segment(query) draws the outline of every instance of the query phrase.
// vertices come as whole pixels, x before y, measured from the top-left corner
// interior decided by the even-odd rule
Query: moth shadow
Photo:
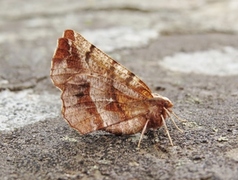
[[[131,135],[117,135],[109,133],[102,131],[98,131],[88,134],[79,136],[81,141],[88,148],[97,148],[95,149],[105,148],[103,149],[110,148],[116,149],[123,148],[129,149],[131,148],[136,149],[138,148],[138,144],[141,134],[142,133],[139,133]],[[159,143],[160,144],[164,144],[164,145],[169,143],[168,139],[165,133],[165,132],[160,129],[154,131],[152,130],[147,131],[144,135],[141,144],[140,148],[146,147],[150,147]]]

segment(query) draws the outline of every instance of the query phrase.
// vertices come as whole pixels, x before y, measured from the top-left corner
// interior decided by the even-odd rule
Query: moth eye
[[[167,108],[169,105],[168,101],[165,101],[164,104],[165,107]]]

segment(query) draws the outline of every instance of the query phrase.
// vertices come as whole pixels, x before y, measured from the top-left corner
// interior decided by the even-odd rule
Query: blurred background
[[[176,37],[177,35],[218,34],[235,35],[238,31],[238,1],[234,0],[185,0],[181,1],[175,0],[163,0],[159,1],[155,0],[148,1],[144,0],[117,1],[99,0],[73,0],[69,1],[59,0],[44,1],[28,0],[21,1],[13,0],[6,1],[0,0],[0,89],[20,89],[34,86],[40,81],[45,79],[49,74],[50,61],[56,45],[56,41],[62,34],[65,29],[74,29],[86,37],[91,42],[108,53],[120,49],[127,48],[142,47],[154,40],[164,36]],[[166,67],[170,66],[171,62],[162,64]],[[179,46],[174,38],[174,46]],[[238,68],[231,70],[233,75]],[[233,49],[228,49],[228,53],[232,53]],[[219,36],[210,36],[214,38],[219,38]],[[181,53],[184,49],[178,49]],[[196,46],[195,43],[190,46]],[[234,63],[233,67],[238,65]]]

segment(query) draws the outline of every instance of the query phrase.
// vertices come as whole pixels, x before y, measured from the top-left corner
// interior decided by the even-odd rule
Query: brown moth
[[[171,111],[173,105],[171,101],[167,98],[157,94],[153,94],[147,85],[134,74],[114,60],[90,43],[78,33],[72,30],[65,30],[63,37],[58,39],[58,44],[52,60],[50,76],[55,86],[59,88],[62,92],[61,96],[62,102],[62,113],[64,118],[71,126],[82,134],[86,134],[97,130],[101,130],[116,134],[133,134],[142,132],[138,147],[144,133],[148,129],[156,129],[164,125],[166,129],[165,120]],[[167,130],[171,145],[172,141]]]

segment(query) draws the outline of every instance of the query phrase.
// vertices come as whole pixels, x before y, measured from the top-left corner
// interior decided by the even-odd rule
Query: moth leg
[[[183,130],[178,127],[171,115],[169,111],[165,108],[164,108],[166,112],[170,118],[176,128],[181,132],[183,132]],[[179,118],[179,120],[184,122],[185,121]],[[178,118],[177,114],[175,117]],[[173,112],[171,113],[174,115],[175,115]]]
[[[141,134],[138,144],[138,149],[140,146],[140,144],[142,140],[144,134],[147,127],[147,123],[148,125],[149,120],[147,120],[141,133]]]
[[[171,138],[166,124],[165,121],[164,117],[161,115],[161,116],[163,123],[165,129],[168,136],[170,142],[173,147],[173,143]]]
[[[179,117],[172,111],[171,113],[180,121],[183,122],[187,122],[187,120],[185,119],[183,119]]]

